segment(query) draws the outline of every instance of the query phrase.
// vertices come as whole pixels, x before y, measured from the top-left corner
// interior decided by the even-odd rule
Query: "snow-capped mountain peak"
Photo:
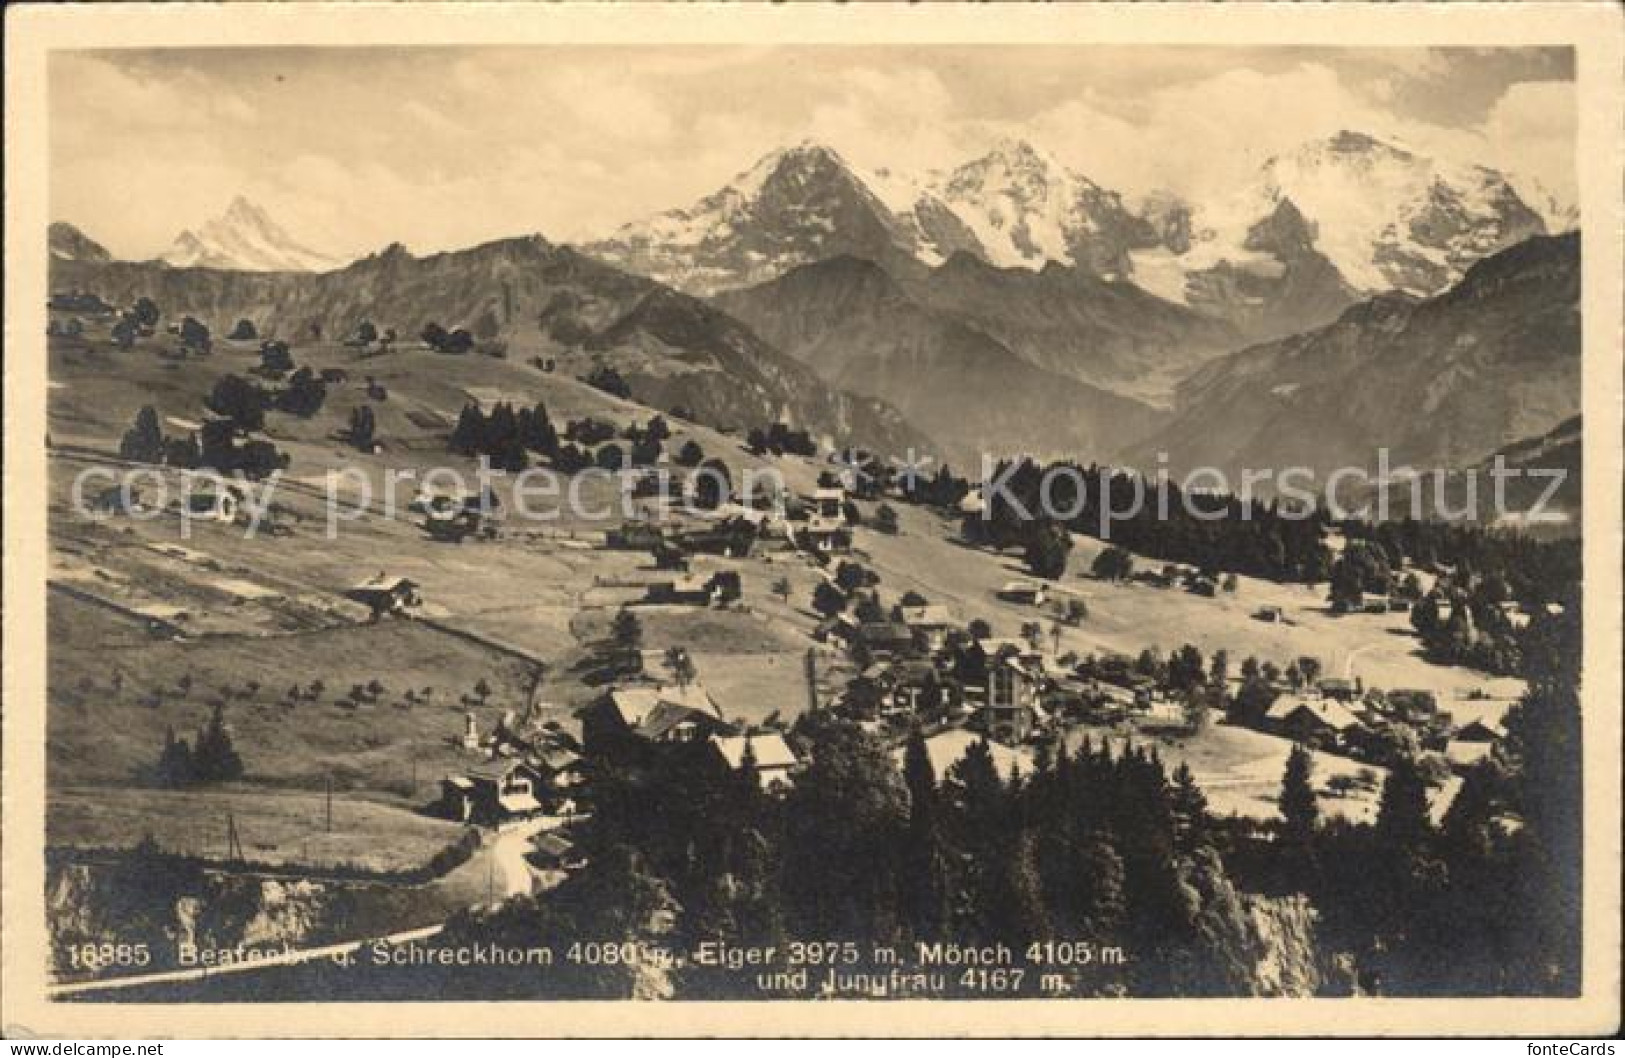
[[[1009,267],[1040,268],[1048,262],[1079,265],[1111,277],[1126,270],[1128,250],[1155,244],[1155,233],[1149,224],[1127,211],[1118,195],[1074,172],[1049,153],[1022,139],[1004,139],[994,144],[991,150],[947,173],[936,186],[937,193],[972,230],[993,263]]]
[[[243,196],[237,195],[222,215],[207,222],[197,229],[182,231],[159,260],[177,267],[203,267],[247,271],[325,271],[343,263],[336,258],[308,248],[296,241],[261,208]]]
[[[847,253],[875,261],[902,253],[933,263],[960,249],[981,249],[940,202],[934,202],[907,179],[860,171],[831,147],[808,141],[770,152],[719,189],[689,207],[674,209],[622,227],[608,238],[587,245],[587,251],[693,293],[706,294],[769,280],[796,266]]]
[[[1428,297],[1459,281],[1474,262],[1547,229],[1541,217],[1521,198],[1504,175],[1492,169],[1435,159],[1405,144],[1354,130],[1343,130],[1267,159],[1252,181],[1223,196],[1190,205],[1164,196],[1147,214],[1159,228],[1163,245],[1133,253],[1133,280],[1163,297],[1249,320],[1262,338],[1318,324],[1355,298],[1390,290]]]
[[[1545,231],[1544,221],[1525,204],[1500,173],[1480,166],[1458,165],[1420,155],[1400,144],[1347,130],[1269,160],[1263,167],[1259,184],[1252,192],[1258,214],[1288,199],[1316,228],[1315,246],[1356,290],[1369,293],[1393,288],[1421,295],[1434,294],[1459,278],[1472,263],[1514,242]]]

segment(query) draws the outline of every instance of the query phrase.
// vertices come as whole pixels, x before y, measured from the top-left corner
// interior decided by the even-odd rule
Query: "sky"
[[[916,173],[957,165],[1006,137],[1026,138],[1093,180],[1131,199],[1165,189],[1199,202],[1235,189],[1272,155],[1345,128],[1396,140],[1427,155],[1501,169],[1521,192],[1538,184],[1567,206],[1575,199],[1573,54],[1566,49],[1338,49],[999,44],[958,46],[630,46],[141,50],[56,53],[48,71],[52,218],[73,222],[121,258],[151,258],[243,194],[314,250],[354,257],[399,241],[420,254],[536,231],[558,242],[584,241],[661,210],[691,204],[778,147],[810,140],[832,146],[857,165]]]

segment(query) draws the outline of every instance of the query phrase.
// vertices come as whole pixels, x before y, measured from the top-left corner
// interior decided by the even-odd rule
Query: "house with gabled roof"
[[[723,730],[726,726],[720,709],[699,684],[683,686],[632,685],[614,688],[580,711],[584,743],[590,752],[632,741],[665,743],[697,740]]]
[[[1334,699],[1294,694],[1283,694],[1273,702],[1265,715],[1266,728],[1293,739],[1314,744],[1328,745],[1339,744],[1364,727],[1363,722],[1348,706]]]
[[[800,763],[799,759],[781,734],[774,732],[760,732],[754,734],[710,736],[710,745],[726,767],[736,772],[743,767],[748,753],[753,760],[761,787],[765,790],[786,789],[793,781],[793,773]]]
[[[940,782],[949,781],[949,773],[958,762],[962,760],[971,746],[978,742],[985,742],[995,769],[1001,777],[1007,780],[1019,774],[1031,775],[1035,768],[1033,754],[1025,748],[1014,747],[987,740],[980,735],[962,727],[944,729],[928,736],[924,739],[928,759],[935,777]],[[901,768],[907,748],[901,746],[893,751],[893,759]]]
[[[369,607],[375,618],[384,614],[399,613],[422,604],[422,599],[418,583],[408,578],[381,571],[373,577],[353,586],[344,592],[346,597]]]
[[[441,812],[449,818],[463,822],[493,824],[530,816],[543,811],[539,797],[543,778],[536,768],[523,761],[494,757],[442,779]]]
[[[950,610],[943,604],[898,605],[896,616],[909,630],[918,648],[933,653],[942,649],[946,643],[947,635],[954,625]]]
[[[1003,584],[996,593],[998,598],[1004,601],[1031,606],[1040,606],[1047,600],[1047,589],[1041,582],[1028,580],[1013,580]]]

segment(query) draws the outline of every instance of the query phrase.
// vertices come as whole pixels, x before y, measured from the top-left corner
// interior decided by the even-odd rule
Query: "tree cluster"
[[[225,722],[223,704],[216,702],[207,721],[199,730],[193,743],[177,737],[172,727],[166,730],[165,739],[154,768],[154,778],[160,786],[181,787],[203,782],[228,781],[243,777],[244,764],[234,745],[229,728]]]
[[[817,455],[817,444],[806,429],[793,430],[784,422],[776,422],[765,428],[752,427],[747,434],[747,447],[753,454],[796,455],[811,457]]]
[[[966,516],[963,530],[968,540],[996,547],[1027,546],[1037,526],[1049,520],[1041,512],[1070,514],[1060,523],[1071,531],[1098,537],[1152,559],[1189,563],[1205,569],[1226,569],[1280,581],[1321,582],[1330,574],[1331,556],[1322,539],[1325,517],[1315,512],[1290,516],[1271,503],[1215,494],[1182,493],[1175,484],[1152,481],[1109,468],[1061,463],[1045,466],[1024,458],[1006,475],[1007,465],[998,468],[992,480],[1003,482],[1003,489],[990,490],[985,513]],[[1169,490],[1166,504],[1158,494],[1159,487]],[[1108,536],[1102,537],[1102,526],[1109,526]]]
[[[528,453],[533,452],[555,460],[560,454],[559,437],[544,404],[539,401],[534,407],[515,410],[511,404],[504,402],[494,405],[488,416],[476,403],[465,404],[448,442],[450,451],[469,456],[486,455],[494,468],[512,471],[524,470],[529,464]]]

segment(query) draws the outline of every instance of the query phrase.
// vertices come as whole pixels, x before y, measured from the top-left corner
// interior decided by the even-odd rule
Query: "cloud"
[[[1134,195],[1165,187],[1199,199],[1231,191],[1270,156],[1344,127],[1402,139],[1421,151],[1500,167],[1572,198],[1574,111],[1571,84],[1517,79],[1545,75],[1529,57],[1446,55],[1419,49],[1283,50],[1112,48],[1082,58],[1068,49],[735,47],[635,49],[563,48],[318,50],[259,56],[205,52],[66,55],[53,60],[50,79],[53,209],[124,255],[155,255],[180,231],[217,213],[239,192],[249,193],[310,246],[337,252],[366,252],[396,239],[426,251],[537,229],[556,240],[582,240],[710,192],[775,148],[810,138],[830,144],[859,166],[913,173],[958,164],[1008,135],[1031,139],[1105,186]],[[1448,113],[1417,106],[1419,86],[1466,100]]]
[[[1571,82],[1525,82],[1511,85],[1490,112],[1482,128],[1486,162],[1535,181],[1557,199],[1559,206],[1570,207],[1577,203],[1576,170],[1576,96]]]

